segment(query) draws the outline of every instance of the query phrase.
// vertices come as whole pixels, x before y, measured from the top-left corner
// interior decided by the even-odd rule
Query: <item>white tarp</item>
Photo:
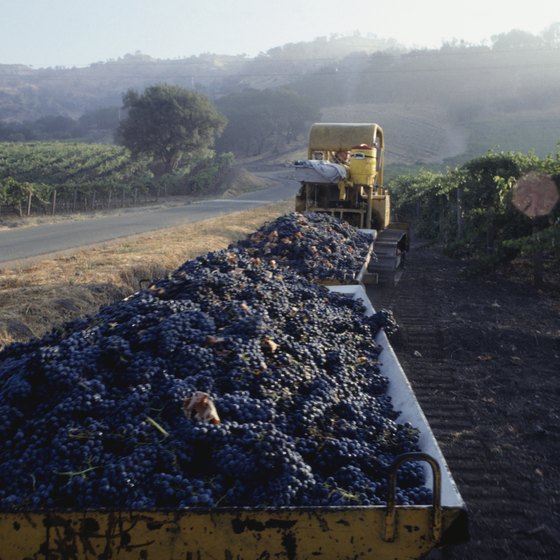
[[[295,179],[301,182],[322,183],[336,184],[347,176],[347,170],[343,165],[337,164],[322,160],[299,160],[294,162],[295,174]]]

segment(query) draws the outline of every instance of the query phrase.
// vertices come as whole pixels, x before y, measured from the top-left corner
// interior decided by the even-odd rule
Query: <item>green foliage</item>
[[[150,170],[150,160],[133,158],[126,148],[111,145],[50,142],[30,143],[0,143],[0,211],[13,211],[22,216],[38,213],[88,211],[136,204],[140,195],[156,197],[160,194],[197,196],[203,193],[219,193],[234,160],[232,153],[216,155],[208,150],[191,159],[190,164],[182,166],[172,172],[155,177]]]
[[[414,175],[397,176],[393,181],[391,191],[394,205],[397,210],[399,220],[410,220],[418,236],[442,241],[448,254],[471,259],[477,271],[488,270],[521,254],[529,255],[543,252],[552,255],[556,259],[560,259],[560,205],[556,205],[551,214],[545,218],[531,219],[518,211],[512,203],[513,187],[519,178],[531,171],[538,171],[549,175],[560,185],[560,154],[550,155],[541,159],[531,152],[527,154],[504,152],[498,153],[490,151],[484,156],[469,161],[457,168],[438,173],[423,170]]]
[[[33,207],[33,202],[43,208],[48,205],[52,190],[50,186],[43,183],[33,183],[22,181],[18,181],[11,177],[6,177],[0,180],[0,208],[4,205],[13,208],[21,217],[25,215],[30,215]]]
[[[113,206],[117,203],[122,206],[126,198],[133,198],[148,189],[152,177],[146,160],[133,160],[125,148],[107,145],[52,142],[34,142],[30,143],[0,143],[0,205],[12,208],[21,215],[28,214],[34,211],[46,212],[88,210]]]
[[[222,191],[222,187],[224,178],[230,169],[234,159],[232,153],[226,153],[218,155],[214,154],[210,156],[197,158],[192,162],[191,166],[180,168],[171,173],[167,173],[156,178],[155,185],[160,191],[170,195],[189,195],[198,196],[202,194],[217,194]]]
[[[486,156],[469,161],[461,167],[461,182],[457,185],[461,192],[461,226],[457,236],[464,245],[473,247],[476,252],[492,253],[497,249],[501,241],[518,231],[524,232],[529,225],[512,205],[511,195],[513,183],[522,175],[519,158],[512,154],[490,152]]]
[[[147,156],[160,166],[155,168],[157,174],[170,173],[177,169],[186,157],[192,157],[208,148],[222,131],[227,123],[225,117],[219,113],[207,97],[195,92],[176,86],[163,84],[146,88],[142,94],[130,89],[123,97],[123,105],[128,114],[120,124],[117,136],[121,143],[129,149],[134,156]]]
[[[453,210],[454,186],[457,179],[457,172],[450,172],[446,175],[426,170],[421,170],[415,175],[405,175],[396,177],[391,184],[391,193],[394,207],[397,208],[399,221],[410,221],[414,223],[417,235],[428,239],[447,238],[454,226],[454,222],[447,219]]]
[[[195,165],[187,180],[187,193],[197,195],[204,193],[209,194],[218,193],[223,191],[223,181],[234,160],[233,154],[229,153],[225,153],[202,160]]]
[[[503,243],[504,247],[524,256],[531,256],[538,252],[543,252],[553,255],[556,259],[560,260],[560,217],[554,220],[550,219],[548,225],[541,226],[543,229],[535,228],[531,234],[518,238],[505,240]]]

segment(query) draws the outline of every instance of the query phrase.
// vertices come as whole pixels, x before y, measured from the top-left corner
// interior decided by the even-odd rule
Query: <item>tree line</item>
[[[307,133],[310,124],[320,119],[320,111],[307,96],[298,94],[288,89],[273,89],[259,90],[248,88],[240,92],[224,96],[213,102],[203,95],[207,102],[212,103],[225,119],[225,125],[216,140],[216,149],[220,152],[231,152],[241,156],[254,156],[269,152],[277,152],[290,145]],[[120,125],[134,95],[140,95],[134,90],[129,90],[124,94],[122,107],[104,108],[89,112],[77,119],[60,115],[46,117],[21,123],[4,123],[0,121],[0,141],[10,142],[45,141],[49,140],[118,143],[123,139],[118,137]],[[173,87],[178,91],[192,91],[167,84],[157,85]],[[153,86],[145,89],[146,95],[152,90]]]
[[[225,125],[225,119],[205,97],[186,90],[170,86],[155,86],[140,94],[131,90],[122,98],[127,115],[120,123],[118,134],[122,146],[95,144],[52,142],[0,143],[0,206],[16,212],[21,216],[39,212],[52,214],[62,211],[87,211],[137,203],[142,196],[165,194],[188,194],[215,187],[232,162],[231,154],[217,155],[209,148]]]
[[[0,122],[0,142],[18,142],[59,140],[63,141],[78,140],[93,142],[101,141],[112,143],[115,131],[119,124],[119,117],[120,109],[116,107],[108,107],[87,112],[77,119],[63,115],[51,115],[32,120],[28,120],[21,122]]]
[[[211,55],[173,61],[160,61],[144,56],[131,56],[115,63],[95,64],[83,69],[51,70],[38,69],[13,77],[0,71],[0,80],[7,88],[0,102],[0,140],[17,141],[61,139],[112,141],[108,129],[114,131],[118,125],[119,103],[123,91],[146,88],[145,84],[166,83],[197,91],[211,99],[228,118],[229,122],[221,141],[229,143],[225,150],[233,150],[227,138],[243,136],[242,149],[250,153],[258,151],[263,143],[262,127],[256,125],[271,119],[274,126],[282,126],[286,91],[298,105],[306,104],[315,111],[344,104],[377,102],[406,104],[433,103],[445,108],[455,122],[463,122],[488,114],[499,114],[505,118],[523,110],[545,111],[555,107],[560,80],[560,23],[555,23],[538,35],[516,30],[494,36],[490,45],[475,45],[456,40],[445,43],[441,48],[407,50],[393,42],[371,37],[330,37],[276,47],[252,59]],[[56,89],[41,89],[56,75]],[[110,72],[110,83],[102,71]],[[81,117],[70,117],[81,111]]]
[[[560,23],[554,23],[538,34],[517,30],[493,36],[487,44],[473,44],[456,39],[446,42],[438,49],[407,49],[395,41],[368,35],[318,37],[311,41],[288,44],[270,49],[253,58],[208,54],[176,60],[158,60],[145,55],[127,55],[121,60],[93,64],[86,68],[56,69],[23,69],[19,72],[8,65],[0,65],[0,80],[5,89],[0,102],[0,119],[14,121],[32,121],[47,115],[61,115],[84,114],[100,107],[117,106],[123,91],[131,88],[142,89],[156,83],[168,83],[196,90],[214,100],[250,88],[258,89],[287,87],[292,90],[306,85],[319,86],[326,80],[329,87],[309,90],[315,100],[324,99],[327,106],[339,101],[342,91],[344,102],[359,102],[362,95],[383,97],[390,92],[409,103],[414,101],[418,91],[444,92],[446,88],[434,85],[434,77],[454,85],[454,94],[448,101],[458,99],[463,103],[473,100],[473,81],[493,89],[509,75],[514,88],[510,93],[538,92],[549,88],[549,80],[559,73],[555,70],[560,52]],[[523,82],[523,78],[537,73],[546,76],[544,83]],[[373,79],[375,87],[363,89]],[[351,72],[359,72],[351,79],[347,76]],[[466,88],[462,95],[458,83]],[[478,100],[484,102],[483,90]],[[393,79],[395,74],[400,74],[400,80]]]
[[[234,155],[226,149],[242,149],[245,155],[259,153],[275,144],[292,142],[305,130],[316,115],[313,108],[291,92],[251,92],[223,101],[224,113],[230,113],[232,126],[229,133],[221,141],[221,149],[218,153],[213,147],[228,126],[228,119],[206,96],[178,86],[160,84],[146,88],[142,93],[132,90],[125,93],[115,138],[119,145],[49,142],[0,143],[0,212],[3,207],[16,211],[21,217],[36,212],[85,211],[137,203],[140,197],[168,194],[207,194],[219,192],[234,161]],[[245,106],[256,110],[257,118],[252,118]]]

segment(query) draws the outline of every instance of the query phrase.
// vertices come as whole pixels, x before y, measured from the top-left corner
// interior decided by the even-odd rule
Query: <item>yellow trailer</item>
[[[435,542],[434,538],[456,533],[462,512],[421,507],[398,506],[393,511],[370,507],[310,509],[252,510],[237,509],[231,510],[153,512],[78,512],[5,514],[0,517],[1,560],[47,559],[52,560],[77,560],[88,559],[135,560],[232,559],[247,560],[271,558],[297,560],[317,558],[340,559],[404,560],[421,558],[442,540]]]
[[[0,513],[0,560],[248,560],[259,559],[302,560],[322,558],[330,560],[356,559],[385,560],[419,559],[436,547],[459,544],[468,540],[468,518],[466,506],[459,493],[445,460],[401,366],[384,332],[380,331],[375,342],[384,348],[379,357],[381,371],[389,380],[388,392],[394,405],[402,411],[399,421],[411,423],[420,429],[420,452],[401,455],[394,461],[390,475],[387,506],[250,508],[193,508],[169,511],[65,511]],[[432,505],[412,506],[396,505],[396,477],[399,467],[410,461],[422,462],[427,472],[427,485],[433,491]],[[373,313],[374,309],[362,285],[343,285],[328,288],[364,302],[367,314]]]

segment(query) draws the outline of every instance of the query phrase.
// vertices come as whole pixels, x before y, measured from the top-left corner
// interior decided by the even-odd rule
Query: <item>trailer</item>
[[[22,501],[16,512],[0,512],[0,560],[111,560],[140,559],[144,560],[209,559],[286,559],[295,560],[316,558],[335,559],[415,559],[423,557],[435,548],[468,541],[468,513],[443,455],[385,332],[381,329],[373,340],[364,338],[364,352],[388,382],[387,393],[402,425],[408,423],[419,431],[418,451],[400,454],[384,472],[383,505],[361,505],[266,507],[219,506],[148,509],[124,509],[120,507],[101,509],[34,509]],[[360,302],[359,308],[368,317],[375,313],[375,302],[369,299],[365,286],[376,231],[365,230],[372,235],[372,245],[346,269],[343,279],[328,281],[319,289],[321,305],[339,305],[339,298],[325,297],[328,290]],[[410,461],[423,466],[427,486],[431,493],[431,502],[424,505],[397,505],[397,475]],[[178,268],[178,274],[146,290],[170,298],[186,273]],[[232,274],[239,274],[236,254],[226,252],[218,262],[229,267]],[[266,269],[261,259],[247,252],[247,260],[257,267],[263,267],[263,278],[269,278],[277,264]],[[195,267],[197,280],[207,287],[208,276],[200,275],[200,269]],[[165,429],[151,418],[153,428],[165,435]],[[315,291],[320,280],[314,279],[305,283]],[[35,486],[34,474],[27,472],[27,484]],[[12,472],[5,469],[3,481],[11,481]],[[147,291],[140,291],[120,303],[139,297]],[[351,318],[359,324],[361,312]],[[375,461],[373,453],[363,463]],[[110,332],[118,323],[109,322]],[[298,284],[303,280],[298,275],[294,281]],[[115,371],[112,365],[108,372],[112,376]],[[15,470],[13,477],[24,476]],[[81,475],[81,472],[56,474]],[[289,281],[281,274],[283,284]]]
[[[210,559],[241,559],[272,558],[296,560],[315,558],[336,559],[420,559],[434,548],[468,541],[468,518],[466,506],[459,493],[442,453],[385,333],[381,330],[375,342],[384,348],[380,355],[381,371],[389,380],[389,394],[395,406],[402,411],[398,421],[411,423],[420,429],[420,452],[401,455],[393,464],[389,477],[389,493],[386,506],[251,508],[246,507],[149,511],[32,511],[0,514],[0,560],[24,560],[141,559],[145,560]],[[422,462],[428,474],[428,486],[432,489],[433,501],[431,505],[415,506],[396,505],[395,493],[397,469],[409,461]],[[368,315],[375,311],[360,281],[351,284],[332,286],[328,289],[362,301]]]

